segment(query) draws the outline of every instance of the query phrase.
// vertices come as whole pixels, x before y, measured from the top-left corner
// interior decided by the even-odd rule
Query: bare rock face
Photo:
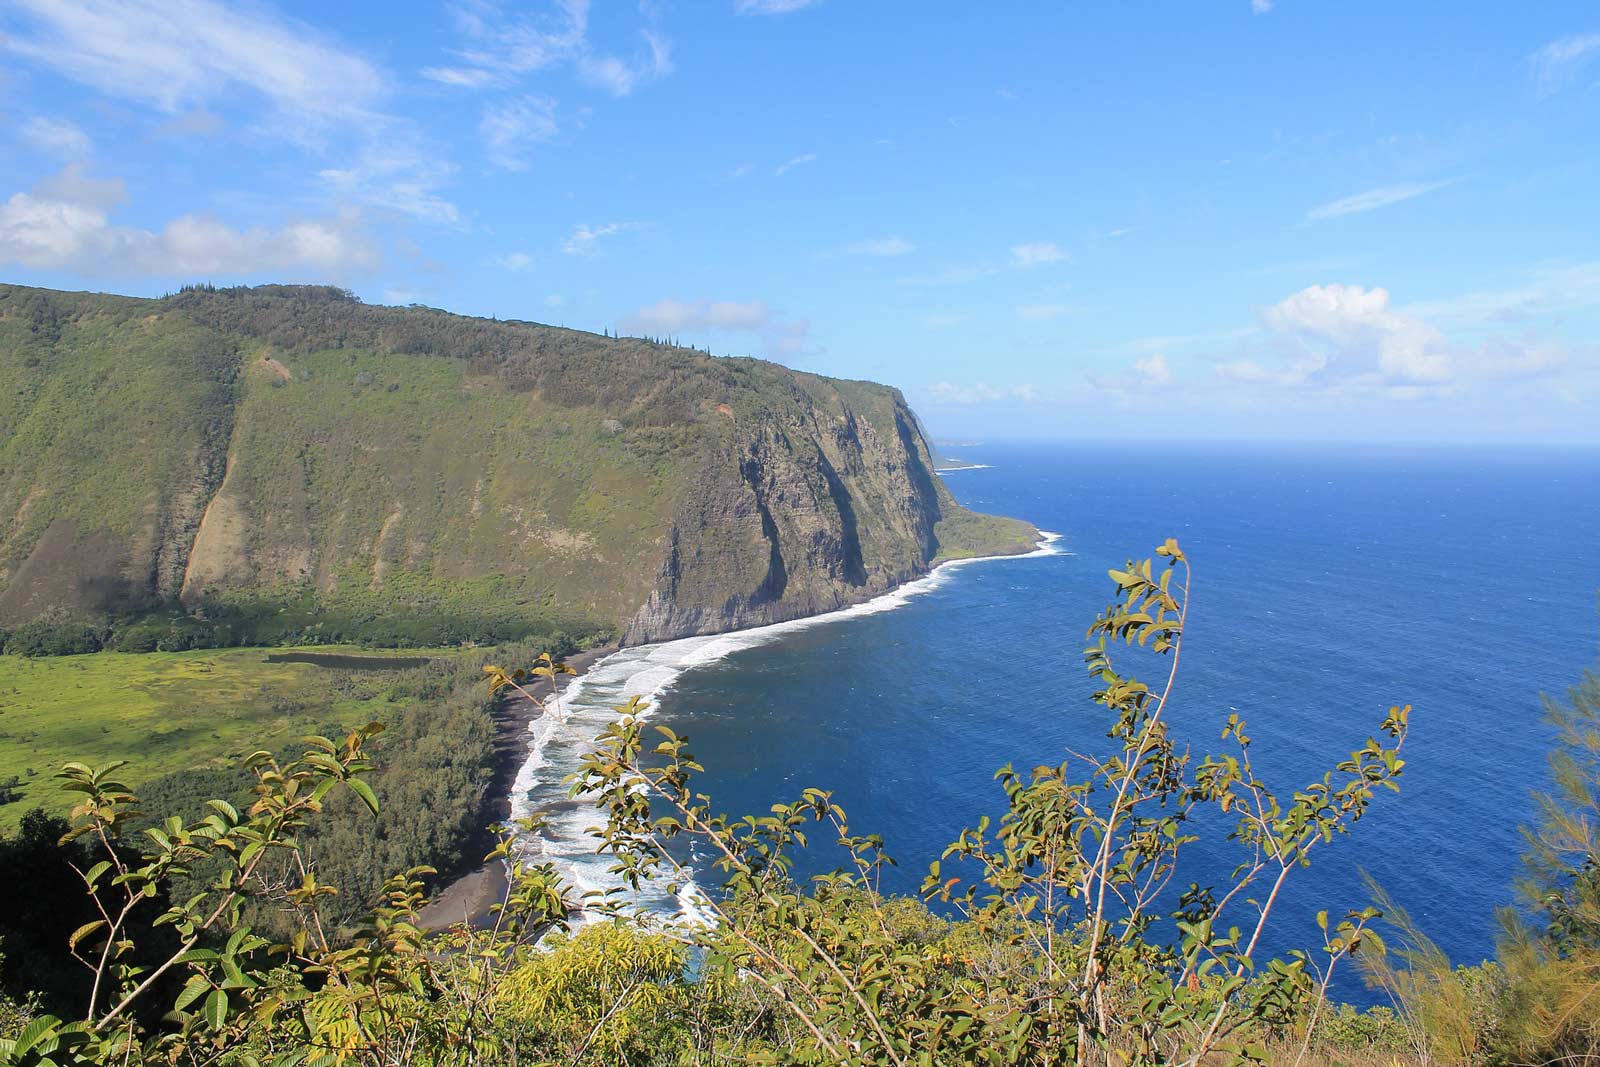
[[[927,571],[939,548],[933,532],[944,511],[955,507],[932,473],[932,455],[902,397],[893,392],[879,420],[862,419],[852,406],[836,412],[814,405],[792,416],[770,415],[737,437],[730,451],[709,463],[675,516],[656,587],[624,632],[624,643],[637,644],[761,625],[831,611],[869,599]]]

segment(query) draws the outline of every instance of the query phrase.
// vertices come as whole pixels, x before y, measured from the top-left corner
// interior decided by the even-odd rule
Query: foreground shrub
[[[999,775],[1006,814],[965,831],[930,868],[920,900],[884,898],[876,888],[888,857],[878,836],[857,833],[827,791],[812,789],[762,815],[724,816],[694,786],[702,767],[670,728],[646,728],[637,698],[626,704],[571,777],[574,798],[596,807],[595,844],[626,888],[577,894],[547,865],[527,862],[507,834],[489,858],[509,863],[509,887],[490,928],[426,937],[416,923],[431,868],[415,867],[386,881],[378,908],[353,917],[304,845],[336,795],[377,812],[367,748],[377,723],[336,740],[316,736],[295,761],[256,752],[244,762],[253,782],[246,809],[214,797],[201,817],[147,826],[139,854],[116,847],[139,816],[136,797],[106,769],[69,765],[59,777],[81,796],[67,838],[90,842],[93,855],[74,868],[98,913],[67,939],[92,981],[76,1023],[41,1015],[0,1046],[0,1059],[14,1063],[319,1064],[688,1063],[995,1064],[1195,1064],[1256,1061],[1286,1041],[1303,1057],[1314,1041],[1335,967],[1350,957],[1382,950],[1369,907],[1318,916],[1323,945],[1273,960],[1257,954],[1284,885],[1400,780],[1409,708],[1391,708],[1376,735],[1311,783],[1282,792],[1256,774],[1246,723],[1232,715],[1221,727],[1226,751],[1195,756],[1168,732],[1188,609],[1189,562],[1171,540],[1151,559],[1110,572],[1116,597],[1090,628],[1086,658],[1113,752]],[[701,927],[641,914],[631,892],[651,881],[673,894],[688,885],[687,849],[710,858],[721,884],[703,905],[718,921]],[[1175,887],[1173,878],[1202,811],[1222,816],[1242,861],[1226,880]],[[547,653],[527,669],[486,668],[491,690],[528,699],[566,729],[556,683],[567,668]],[[803,886],[792,878],[796,853],[815,838],[839,848],[840,868]],[[1112,664],[1130,646],[1163,671],[1161,683],[1149,686]],[[184,878],[196,885],[149,922],[139,913]],[[264,937],[248,920],[271,910],[289,925],[287,937]],[[140,952],[157,927],[177,936],[172,951]],[[566,937],[567,920],[579,909],[603,920]]]

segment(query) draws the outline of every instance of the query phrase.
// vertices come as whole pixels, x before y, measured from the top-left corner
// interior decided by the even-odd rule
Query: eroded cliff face
[[[934,532],[943,514],[954,505],[934,476],[928,448],[900,394],[885,390],[886,395],[859,408],[840,396],[807,396],[805,405],[785,414],[764,413],[705,468],[674,517],[656,587],[626,628],[624,642],[635,644],[761,625],[838,609],[877,596],[928,570],[939,548]],[[811,388],[824,391],[827,385],[813,380]]]
[[[896,389],[794,372],[774,364],[524,323],[499,323],[433,311],[365,306],[336,291],[271,287],[140,300],[0,286],[0,517],[0,617],[0,625],[51,616],[119,617],[166,605],[213,618],[229,611],[333,611],[368,620],[424,612],[465,619],[572,620],[636,643],[740,628],[837,609],[883,593],[947,556],[1025,550],[1038,535],[1024,522],[985,520],[956,506],[937,477],[919,423]]]

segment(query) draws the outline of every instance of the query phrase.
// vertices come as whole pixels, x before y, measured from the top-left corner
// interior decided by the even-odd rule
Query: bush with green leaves
[[[338,742],[318,737],[297,761],[252,755],[253,799],[245,809],[217,798],[200,819],[148,826],[139,860],[115,851],[138,803],[109,771],[69,765],[62,780],[82,795],[70,836],[100,842],[106,857],[78,872],[100,915],[70,935],[73,949],[95,980],[77,1022],[41,1015],[0,1048],[3,1062],[442,1065],[695,1063],[1192,1065],[1263,1060],[1269,1046],[1307,1052],[1327,1017],[1325,992],[1337,965],[1382,949],[1369,907],[1318,916],[1322,945],[1270,959],[1259,950],[1286,883],[1399,782],[1409,709],[1391,708],[1376,735],[1311,783],[1283,792],[1257,775],[1247,725],[1234,715],[1221,725],[1224,751],[1195,756],[1170,731],[1188,609],[1189,561],[1171,540],[1151,559],[1111,572],[1116,596],[1091,626],[1085,658],[1112,741],[1109,755],[1071,755],[1059,765],[999,772],[1006,812],[963,833],[930,868],[920,899],[884,897],[877,885],[888,856],[879,836],[858,832],[828,792],[813,788],[763,814],[722,815],[696,786],[701,769],[682,736],[647,724],[636,698],[591,746],[571,780],[573,797],[595,807],[595,848],[609,856],[619,887],[578,894],[506,833],[491,856],[512,873],[490,927],[425,936],[417,924],[427,867],[389,878],[379,907],[353,919],[339,910],[304,843],[337,792],[375,810],[365,728]],[[667,921],[640,911],[635,891],[650,881],[674,894],[689,885],[687,847],[710,857],[719,883],[703,903],[716,922]],[[1173,884],[1204,811],[1224,820],[1241,862],[1215,884]],[[569,669],[547,653],[525,668],[486,667],[491,691],[533,701],[566,730],[557,681]],[[175,950],[146,963],[134,950],[151,931],[134,920],[141,905],[205,862],[215,874],[154,920],[180,937]],[[793,877],[796,853],[813,845],[837,847],[840,868],[804,885]],[[1161,682],[1148,685],[1115,666],[1130,644],[1165,666]],[[288,937],[265,938],[247,919],[267,906],[292,920]],[[167,978],[177,990],[159,1023],[133,1010]]]
[[[1393,957],[1365,961],[1369,977],[1397,1003],[1419,1055],[1436,1063],[1477,1066],[1600,1063],[1600,678],[1589,672],[1564,702],[1545,699],[1546,718],[1556,731],[1557,745],[1549,757],[1551,788],[1534,793],[1538,820],[1524,831],[1526,843],[1521,907],[1503,908],[1497,959],[1477,966],[1454,966],[1416,921],[1392,903],[1375,883],[1373,889],[1399,935]]]

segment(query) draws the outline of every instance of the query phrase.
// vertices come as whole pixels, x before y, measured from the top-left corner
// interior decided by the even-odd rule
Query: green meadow
[[[65,806],[67,795],[58,790],[52,776],[63,762],[75,760],[95,765],[126,759],[125,780],[134,785],[179,770],[225,765],[259,748],[274,749],[301,736],[373,718],[374,701],[383,699],[380,676],[303,663],[269,663],[266,658],[295,650],[252,648],[140,654],[105,652],[84,655],[30,658],[0,654],[0,782],[15,776],[20,780],[20,798],[0,806],[0,832],[12,830],[30,808]],[[373,656],[369,650],[321,646],[301,651]],[[460,656],[461,650],[445,649],[421,653],[432,659]]]

